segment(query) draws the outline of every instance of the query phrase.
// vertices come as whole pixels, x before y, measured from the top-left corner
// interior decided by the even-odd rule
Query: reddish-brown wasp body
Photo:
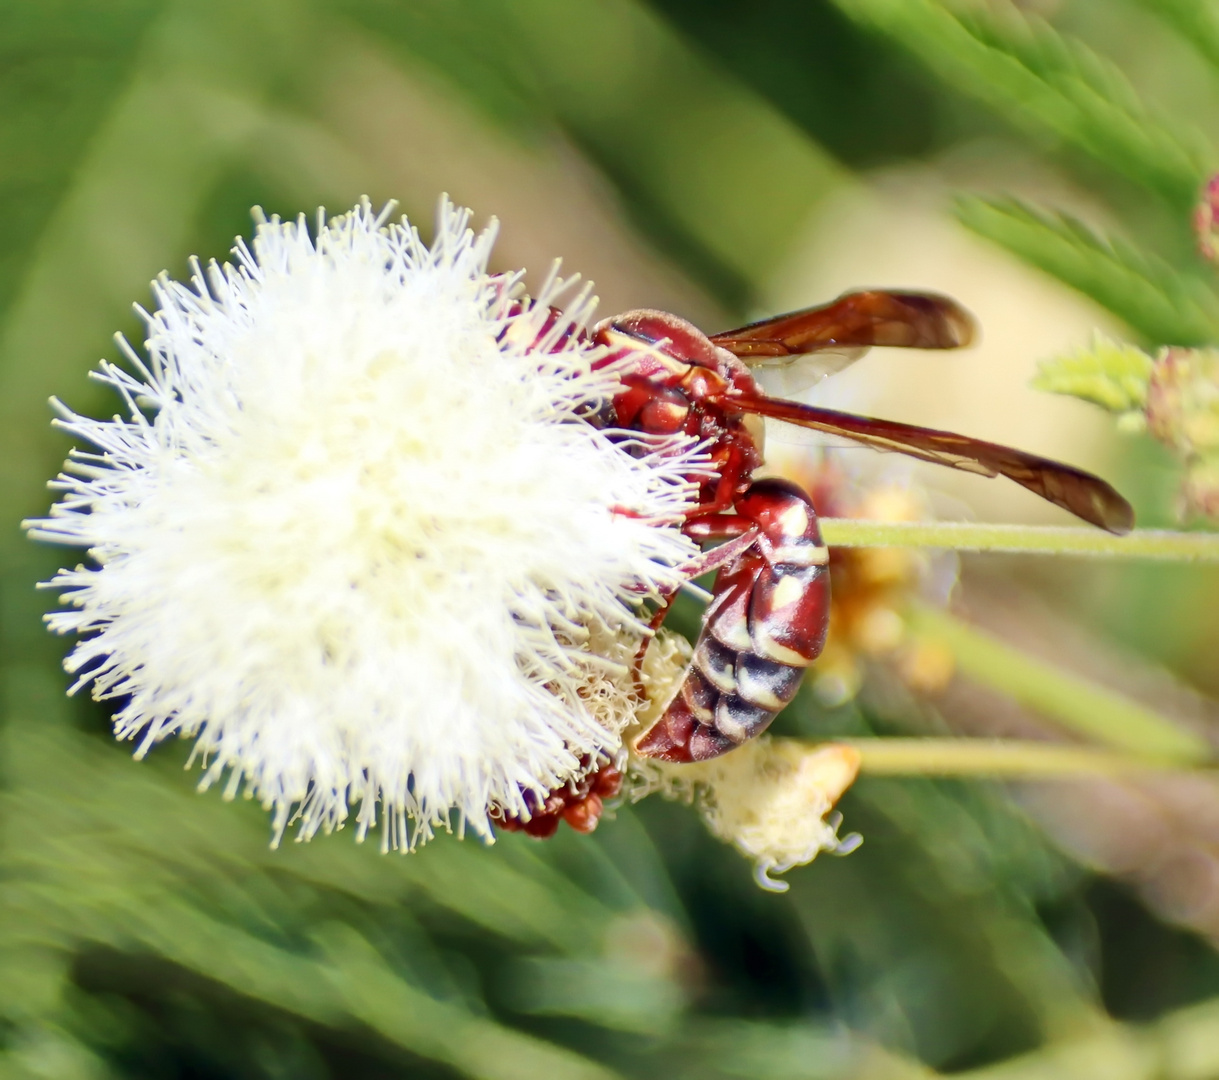
[[[874,345],[945,349],[969,344],[974,322],[953,300],[933,294],[868,291],[847,294],[831,304],[779,317],[709,337],[676,316],[642,309],[598,323],[590,336],[607,350],[600,364],[620,363],[622,389],[600,419],[608,425],[654,435],[690,434],[706,442],[711,470],[699,476],[699,503],[687,512],[684,531],[697,541],[725,541],[706,555],[705,570],[720,566],[689,672],[662,717],[635,743],[637,753],[679,763],[713,758],[761,732],[794,696],[805,667],[821,653],[830,608],[827,557],[810,497],[790,482],[751,478],[763,459],[747,418],[767,417],[986,476],[1004,475],[1098,527],[1124,533],[1134,522],[1130,505],[1105,481],[1070,466],[996,444],[936,430],[858,416],[767,395],[754,373],[779,373],[787,386],[838,369]],[[594,825],[601,799],[586,813],[573,786],[562,811]],[[653,623],[658,626],[667,610],[662,606]]]

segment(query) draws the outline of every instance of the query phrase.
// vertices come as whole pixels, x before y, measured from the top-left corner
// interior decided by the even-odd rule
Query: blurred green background
[[[1017,444],[1100,470],[1137,503],[1142,525],[1172,526],[1176,465],[1146,439],[1121,439],[1100,413],[1026,389],[1038,359],[1086,341],[1095,326],[1147,346],[1219,340],[1215,271],[1196,255],[1188,218],[1201,185],[1219,165],[1219,7],[1210,0],[751,0],[5,0],[0,6],[0,483],[0,625],[5,717],[0,740],[0,1077],[301,1078],[922,1077],[942,1072],[1009,1077],[1219,1078],[1219,787],[1208,772],[1021,784],[864,777],[842,803],[848,828],[867,837],[858,853],[791,872],[789,894],[761,893],[745,860],[712,839],[691,809],[655,800],[620,810],[589,839],[565,831],[544,845],[510,834],[490,848],[443,838],[411,857],[384,856],[344,834],[272,852],[263,811],[195,792],[177,743],[134,765],[96,706],[64,697],[63,648],[39,623],[50,596],[34,591],[64,556],[24,541],[17,521],[43,512],[67,443],[48,427],[50,394],[97,415],[118,407],[84,377],[120,330],[141,340],[131,306],[161,269],[183,276],[189,254],[223,258],[254,204],[284,215],[394,198],[425,230],[439,191],[503,221],[498,263],[541,274],[555,255],[597,282],[606,313],[638,305],[673,310],[712,330],[865,285],[942,288],[978,313],[986,342],[962,357],[871,356],[820,399]],[[1126,694],[1214,743],[1219,739],[1219,574],[1199,568],[972,556],[961,561],[960,611],[1011,646]],[[963,676],[935,698],[918,698],[882,669],[870,670],[859,698],[829,710],[804,693],[779,722],[787,735],[952,733],[1060,739],[1052,721]],[[1062,520],[1012,486],[918,471],[918,482],[985,520]]]

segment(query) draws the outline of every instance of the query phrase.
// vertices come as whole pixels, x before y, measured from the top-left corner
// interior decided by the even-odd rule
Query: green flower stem
[[[971,551],[1142,558],[1179,561],[1219,561],[1219,533],[1200,533],[1154,530],[1136,530],[1124,536],[1117,536],[1095,528],[1049,527],[951,522],[886,522],[858,519],[822,518],[820,524],[824,540],[829,546],[858,547],[862,546],[935,548]]]
[[[838,739],[861,752],[861,774],[877,776],[917,775],[940,776],[1039,777],[1085,774],[1115,774],[1167,767],[1138,756],[1092,747],[1045,742],[959,738],[879,738]]]
[[[914,605],[907,614],[912,632],[943,644],[951,650],[960,672],[1057,721],[1062,727],[1147,761],[1169,764],[1190,764],[1211,760],[1212,751],[1206,742],[1150,709],[1118,693],[1028,655],[948,613],[925,605]]]

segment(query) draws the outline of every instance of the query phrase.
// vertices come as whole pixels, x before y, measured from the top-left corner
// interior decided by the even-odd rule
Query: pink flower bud
[[[1180,510],[1183,516],[1195,515],[1219,520],[1219,349],[1168,348],[1163,350],[1153,366],[1149,382],[1145,415],[1149,432],[1171,449],[1184,461],[1186,472],[1180,495]]]
[[[1193,225],[1197,241],[1199,253],[1211,262],[1219,261],[1217,250],[1219,243],[1219,173],[1208,181],[1203,190],[1201,199],[1195,208],[1193,218]]]
[[[1153,368],[1148,387],[1146,414],[1148,429],[1155,437],[1186,459],[1200,455],[1219,452],[1219,350],[1211,349],[1168,348],[1162,351]]]

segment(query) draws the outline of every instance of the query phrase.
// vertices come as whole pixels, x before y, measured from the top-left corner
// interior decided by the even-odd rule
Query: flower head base
[[[580,332],[595,304],[585,289],[557,319],[551,306],[566,288],[552,273],[533,303],[520,296],[519,277],[487,274],[494,225],[477,237],[467,227],[469,214],[442,201],[433,244],[364,203],[351,214],[316,223],[261,221],[251,248],[238,244],[236,266],[195,267],[191,286],[159,278],[144,360],[123,343],[135,375],[105,362],[97,376],[122,395],[127,416],[99,422],[58,407],[62,426],[98,449],[73,456],[55,486],[65,494],[48,519],[29,523],[32,536],[86,547],[96,565],[63,571],[52,581],[72,607],[48,617],[56,632],[84,634],[65,664],[98,698],[125,699],[114,720],[118,737],[138,740],[138,755],[169,734],[193,735],[206,767],[204,787],[228,770],[230,795],[241,786],[273,811],[276,840],[296,813],[302,839],[342,825],[355,801],[361,837],[383,802],[386,846],[409,847],[452,819],[490,836],[489,813],[528,815],[530,803],[621,748],[620,731],[633,714],[623,675],[642,635],[637,599],[676,588],[695,547],[678,531],[699,459],[688,439],[653,440],[597,427],[591,418],[619,384]]]
[[[788,884],[771,876],[811,862],[822,850],[841,855],[854,851],[863,840],[856,832],[839,839],[840,814],[830,812],[857,775],[860,765],[859,751],[846,744],[826,744],[814,748],[798,740],[763,737],[708,765],[717,766],[707,780],[702,810],[709,829],[755,862],[755,878],[760,886],[771,891],[787,891]]]

